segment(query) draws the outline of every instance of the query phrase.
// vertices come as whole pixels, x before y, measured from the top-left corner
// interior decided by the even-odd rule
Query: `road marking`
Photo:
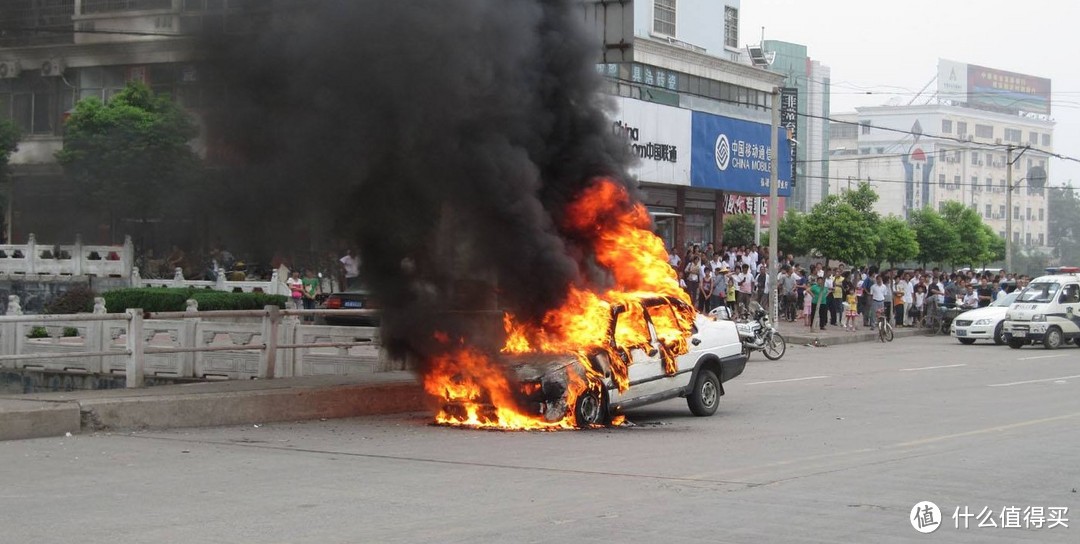
[[[926,367],[912,368],[908,368],[900,369],[900,371],[914,371],[934,369],[949,368],[953,368],[967,366],[966,364],[953,364],[955,365],[932,366]]]
[[[1016,359],[1021,361],[1028,360],[1055,358],[1067,356],[1069,354],[1060,354],[1056,355],[1050,355],[1036,356],[1020,358]]]
[[[775,380],[755,382],[749,383],[745,385],[755,385],[764,384],[779,383],[799,381],[809,380],[820,379],[828,378],[830,376],[812,376],[814,377],[795,378],[791,379]]]
[[[1073,376],[1058,377],[1042,379],[1032,380],[1023,381],[1000,384],[990,384],[989,387],[1000,387],[1024,384],[1044,382],[1051,381],[1071,379],[1076,378],[1080,378],[1080,375],[1071,375]]]
[[[1023,421],[1004,425],[980,429],[959,433],[926,438],[890,445],[893,447],[903,447],[920,446],[942,441],[985,434],[998,433],[1005,431],[1069,419],[1080,417],[1080,413],[1071,413],[1062,415],[1032,420]]]

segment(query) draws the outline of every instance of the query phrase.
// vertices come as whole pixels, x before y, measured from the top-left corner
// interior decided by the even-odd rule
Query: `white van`
[[[1016,349],[1028,344],[1041,344],[1048,349],[1054,349],[1064,345],[1071,341],[1080,346],[1080,273],[1060,275],[1043,276],[1033,280],[1021,293],[1010,307],[1006,316],[1003,329],[1003,335],[1010,347]]]

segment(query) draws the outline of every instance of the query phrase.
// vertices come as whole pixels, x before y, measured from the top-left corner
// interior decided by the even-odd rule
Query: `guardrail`
[[[139,309],[130,309],[124,313],[60,315],[0,315],[0,367],[88,373],[125,374],[127,388],[143,387],[148,372],[160,376],[201,379],[269,379],[277,377],[374,372],[397,369],[381,349],[378,328],[303,324],[299,318],[314,316],[376,316],[377,310],[282,310],[275,306],[267,306],[263,310],[241,311],[196,311],[147,313]]]
[[[99,245],[84,245],[77,234],[75,244],[65,245],[53,245],[39,244],[34,234],[29,234],[28,244],[0,244],[0,274],[15,275],[90,275],[102,277],[112,277],[129,278],[133,272],[134,248],[130,237],[125,237],[125,243],[119,246]]]

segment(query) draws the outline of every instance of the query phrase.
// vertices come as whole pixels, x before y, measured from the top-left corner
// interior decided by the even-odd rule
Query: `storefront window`
[[[692,244],[705,244],[713,242],[714,224],[714,212],[701,210],[688,210],[684,215],[686,234],[686,242]]]

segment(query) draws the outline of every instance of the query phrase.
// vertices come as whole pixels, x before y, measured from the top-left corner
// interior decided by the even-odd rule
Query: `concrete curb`
[[[369,377],[331,377],[282,379],[259,382],[223,382],[198,384],[194,386],[160,386],[135,390],[89,391],[28,395],[23,398],[0,398],[0,440],[24,439],[108,430],[115,431],[250,424],[270,422],[354,417],[419,411],[433,409],[431,401],[416,378],[411,373],[399,372]]]
[[[838,345],[865,342],[879,342],[876,330],[871,331],[858,331],[853,333],[849,332],[845,334],[811,334],[803,333],[787,335],[781,332],[789,345],[802,345],[811,344],[816,341],[825,345]],[[894,330],[894,339],[924,335],[925,331],[921,329],[914,329],[903,328]]]
[[[70,433],[80,433],[80,414],[78,405],[70,402],[49,402],[25,400],[0,399],[0,441],[57,436],[61,436]]]

